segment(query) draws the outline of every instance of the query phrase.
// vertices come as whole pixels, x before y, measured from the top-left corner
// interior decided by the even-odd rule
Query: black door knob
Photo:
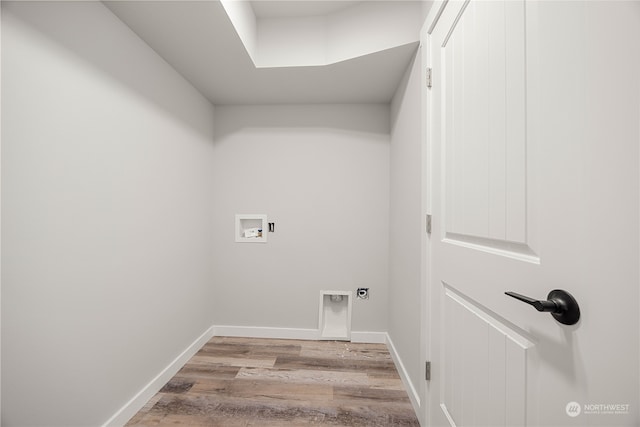
[[[532,306],[537,310],[541,312],[550,312],[555,319],[562,324],[571,325],[576,324],[580,318],[580,311],[578,303],[572,295],[563,290],[552,290],[548,295],[546,300],[538,300],[513,292],[504,292],[509,296],[524,302]]]

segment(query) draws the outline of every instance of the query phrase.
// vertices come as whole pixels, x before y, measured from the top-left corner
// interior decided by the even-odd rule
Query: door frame
[[[435,0],[426,18],[420,33],[421,53],[421,83],[422,117],[421,121],[422,129],[422,196],[423,215],[426,227],[427,215],[433,215],[432,207],[433,181],[432,176],[433,166],[431,125],[432,121],[431,114],[433,108],[430,90],[427,86],[427,69],[431,67],[430,36],[449,1],[450,0]],[[422,273],[421,317],[423,328],[421,349],[422,353],[421,360],[428,361],[432,360],[432,332],[431,328],[432,322],[432,290],[433,280],[431,274],[432,257],[431,234],[426,233],[426,228],[422,235],[423,248],[421,273]],[[421,392],[422,401],[420,418],[424,425],[428,426],[432,425],[432,414],[430,410],[432,406],[432,400],[437,397],[437,391],[432,388],[430,382],[426,380],[422,382]],[[426,376],[426,363],[423,367]]]

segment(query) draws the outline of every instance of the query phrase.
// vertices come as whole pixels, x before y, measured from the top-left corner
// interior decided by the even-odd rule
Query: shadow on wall
[[[275,108],[271,105],[257,106],[223,106],[216,111],[215,140],[219,141],[243,129],[258,128],[262,130],[275,129],[287,129],[291,130],[304,128],[331,129],[356,133],[376,135],[389,135],[390,129],[388,113],[377,114],[377,118],[383,116],[385,120],[372,120],[371,110],[388,111],[388,104],[370,105],[366,109],[361,105],[339,105],[320,104],[316,105],[280,105]],[[241,111],[246,114],[237,114]]]
[[[391,133],[396,127],[396,126],[400,112],[399,108],[393,108],[400,104],[401,104],[403,100],[407,93],[410,76],[416,62],[419,61],[419,55],[421,55],[421,50],[419,49],[416,54],[412,59],[409,64],[407,70],[400,83],[393,100],[392,101],[391,115],[390,119]]]
[[[2,12],[5,19],[9,16],[20,21],[33,32],[29,37],[41,37],[46,39],[51,51],[58,55],[72,55],[78,60],[89,64],[96,73],[103,74],[158,108],[166,112],[171,118],[181,122],[190,129],[204,136],[211,135],[211,129],[202,129],[202,117],[193,117],[193,108],[183,108],[188,98],[192,103],[194,94],[199,94],[185,79],[183,87],[176,87],[175,83],[176,71],[167,67],[164,60],[148,48],[146,44],[136,36],[135,41],[144,47],[140,49],[130,49],[132,31],[112,13],[100,15],[102,21],[96,25],[97,19],[90,25],[78,18],[97,8],[108,9],[99,2],[6,2],[2,1]],[[122,32],[114,33],[113,29],[114,21],[124,28]],[[212,105],[201,94],[202,103]],[[141,58],[138,54],[145,51],[146,58]],[[3,61],[11,59],[3,56]],[[167,79],[172,79],[170,85]]]

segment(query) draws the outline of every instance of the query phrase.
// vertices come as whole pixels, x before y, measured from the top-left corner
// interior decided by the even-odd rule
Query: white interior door
[[[429,425],[487,426],[639,425],[639,262],[640,3],[629,1],[477,1],[436,3],[426,22],[423,42],[426,65],[432,68],[432,88],[426,89],[428,138],[431,149],[431,268],[428,288],[430,315],[428,355],[432,362],[432,378],[427,388]],[[553,289],[567,290],[578,301],[582,316],[576,325],[566,325],[525,303],[504,295],[507,290],[544,300]]]

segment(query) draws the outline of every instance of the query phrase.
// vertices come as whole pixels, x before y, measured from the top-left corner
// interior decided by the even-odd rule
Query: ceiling
[[[417,29],[415,41],[328,65],[257,68],[253,62],[221,3],[216,0],[204,1],[104,1],[105,5],[214,104],[378,103],[389,103],[403,75],[417,48]],[[355,1],[253,1],[257,16],[285,16],[290,17],[321,13],[331,13],[363,3]]]

